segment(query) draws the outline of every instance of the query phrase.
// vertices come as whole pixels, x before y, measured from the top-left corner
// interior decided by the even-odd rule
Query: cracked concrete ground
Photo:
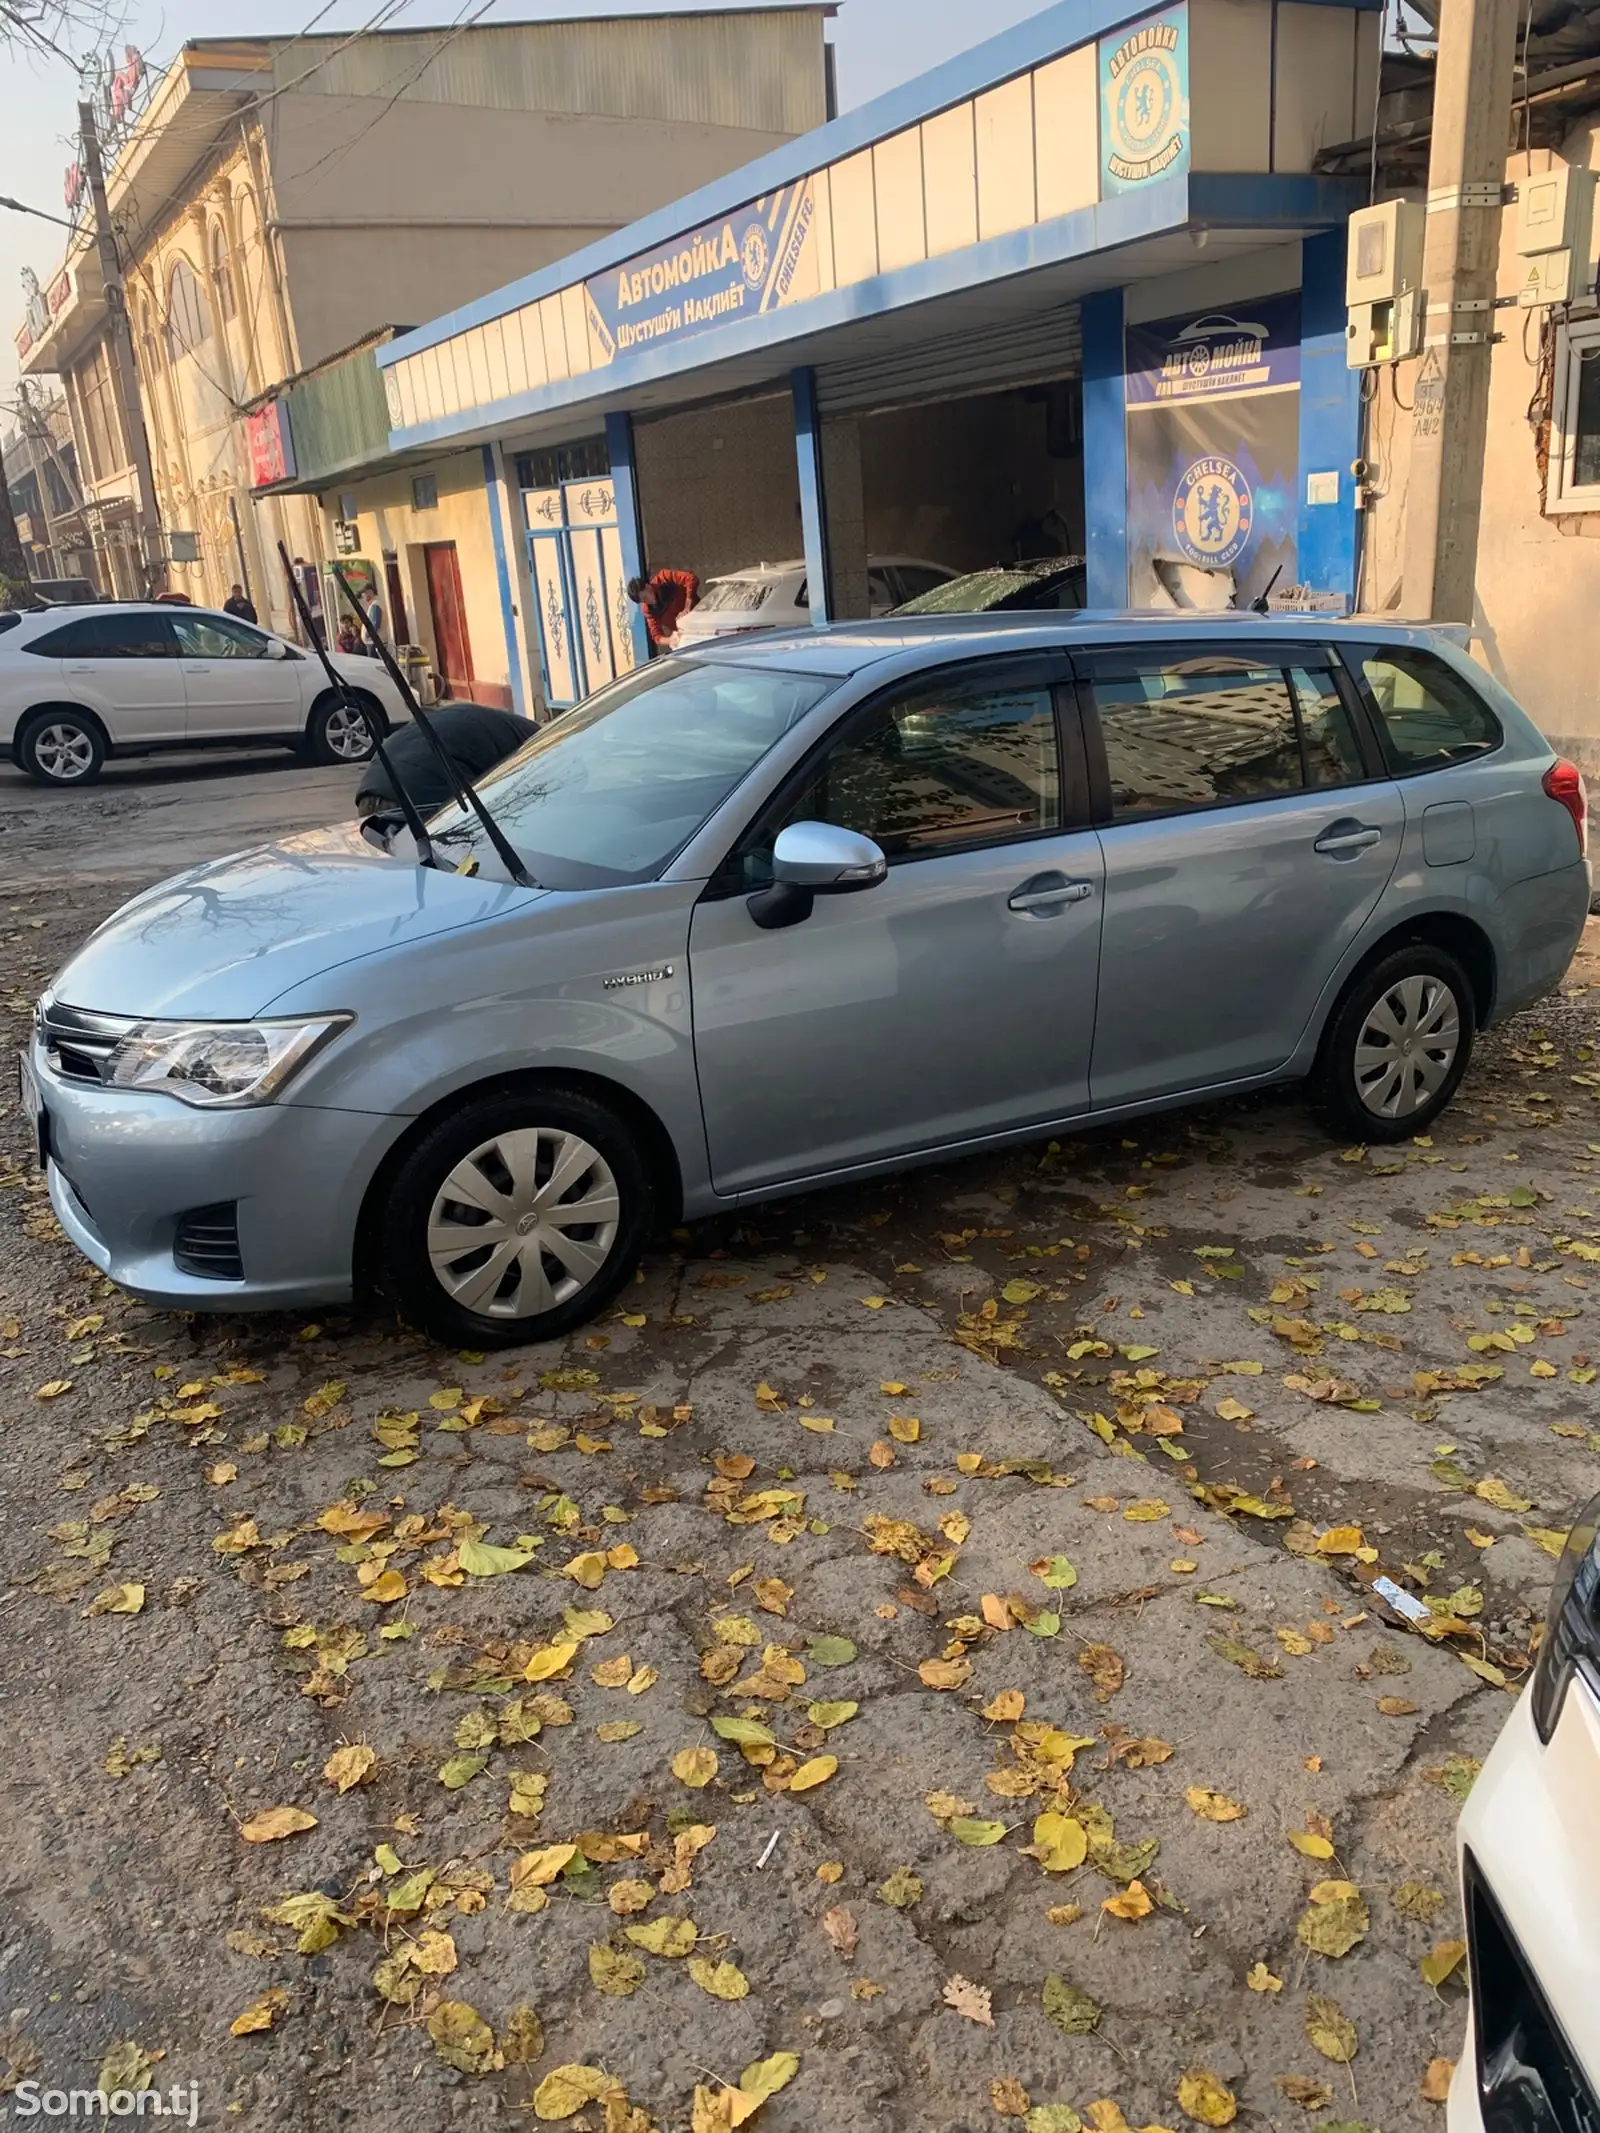
[[[1582,959],[1563,998],[1486,1040],[1462,1098],[1427,1142],[1362,1156],[1331,1141],[1295,1094],[968,1162],[772,1209],[663,1241],[612,1315],[560,1346],[479,1360],[443,1352],[376,1318],[182,1320],[119,1298],[59,1238],[7,1112],[0,1273],[0,1620],[7,1737],[0,1915],[0,2079],[91,2086],[110,2046],[136,2044],[158,2085],[198,2083],[203,2125],[484,2126],[526,2106],[555,2067],[598,2066],[666,2133],[755,2061],[793,2051],[800,2069],[758,2114],[761,2128],[973,2132],[1061,2104],[1100,2124],[1182,2126],[1179,2078],[1202,2066],[1235,2092],[1242,2125],[1443,2128],[1423,2072],[1460,2048],[1461,1982],[1425,1985],[1418,1961],[1459,1931],[1451,1853],[1456,1800],[1511,1706],[1552,1569],[1547,1547],[1600,1482],[1587,1245],[1600,1251],[1594,1004],[1600,957]],[[159,784],[80,797],[87,822],[147,856],[66,888],[61,814],[0,799],[14,888],[0,904],[3,998],[14,1042],[35,990],[94,917],[181,860]],[[242,818],[332,813],[343,794],[259,771],[229,789]],[[1296,1929],[1329,1883],[1353,1884],[1367,1929],[1342,1957],[1313,1953]],[[534,2063],[463,2072],[429,2037],[440,2001],[477,2011],[456,2058],[514,2057],[531,2007],[544,2032]],[[1451,1633],[1425,1640],[1389,1615],[1362,1580],[1379,1568],[1441,1605]],[[311,1954],[262,1910],[318,1891],[336,1918]],[[1312,1996],[1336,2000],[1358,2040],[1348,2065],[1320,2055],[1306,2033]],[[1078,1825],[1084,1864],[1049,1872],[1029,1848],[1045,1810]],[[519,1571],[462,1576],[461,1541],[538,1542]],[[656,1956],[627,1935],[660,1916],[694,1921],[692,1954]],[[289,1804],[317,1820],[279,1843],[242,1842],[240,1825]],[[343,1743],[375,1751],[368,1780],[340,1796],[322,1766]],[[712,1722],[753,1714],[774,1742],[741,1751]],[[1337,1526],[1357,1526],[1372,1563],[1315,1548]],[[693,1787],[671,1765],[689,1748],[714,1751],[715,1775]],[[138,1614],[90,1612],[97,1593],[142,1584]],[[544,1890],[521,1861],[578,1843]],[[273,2028],[229,2035],[241,2012],[273,1996]],[[1227,1795],[1242,1817],[1202,1819],[1190,1789]],[[787,1778],[823,1756],[838,1768],[801,1792]],[[603,2101],[560,2122],[599,2128]]]

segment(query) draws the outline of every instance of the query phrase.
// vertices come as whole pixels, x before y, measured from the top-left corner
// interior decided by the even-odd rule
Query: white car
[[[805,628],[812,622],[806,566],[802,559],[777,563],[765,562],[707,581],[696,605],[678,623],[677,646],[684,648],[718,637],[760,629]],[[873,557],[868,566],[869,612],[875,618],[957,576],[955,571],[930,561],[900,557]]]
[[[1448,2133],[1593,2133],[1600,2125],[1600,1547],[1597,1543],[1600,1498],[1594,1499],[1573,1527],[1559,1568],[1534,1675],[1481,1770],[1460,1818],[1459,1847],[1472,1991],[1466,2042],[1449,2091]]]
[[[360,763],[372,755],[373,741],[362,712],[374,711],[390,726],[409,718],[403,699],[379,661],[334,653],[335,668],[350,682],[357,709],[341,703],[316,655],[230,615],[153,601],[0,614],[0,743],[24,772],[46,786],[84,785],[98,776],[106,760],[163,750],[282,741],[321,764]]]

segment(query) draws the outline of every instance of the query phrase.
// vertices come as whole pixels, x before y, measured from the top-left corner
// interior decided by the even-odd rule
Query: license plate
[[[38,1083],[27,1054],[23,1053],[18,1056],[19,1092],[21,1108],[32,1129],[37,1160],[42,1168],[45,1162],[46,1116]]]

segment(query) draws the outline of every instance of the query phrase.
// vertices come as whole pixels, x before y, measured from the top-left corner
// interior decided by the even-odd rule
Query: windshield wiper
[[[361,716],[372,735],[376,756],[394,792],[423,865],[436,868],[440,866],[425,825],[387,753],[378,720],[370,716],[358,702],[345,679],[334,666],[318,635],[285,545],[281,541],[277,544],[293,603],[308,638],[343,705]]]
[[[474,813],[513,882],[526,888],[538,888],[503,831],[475,788],[462,779],[458,765],[443,744],[406,679],[353,590],[341,565],[334,563],[332,573],[362,629],[399,691],[414,721],[425,734],[462,813]]]

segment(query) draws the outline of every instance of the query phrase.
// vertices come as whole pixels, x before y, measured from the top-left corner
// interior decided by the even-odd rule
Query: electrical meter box
[[[1584,167],[1558,163],[1550,171],[1517,177],[1516,248],[1518,255],[1529,256],[1566,249],[1587,260],[1597,174]]]
[[[1349,217],[1346,298],[1348,308],[1387,303],[1421,287],[1425,210],[1419,202],[1392,200],[1359,210]]]

